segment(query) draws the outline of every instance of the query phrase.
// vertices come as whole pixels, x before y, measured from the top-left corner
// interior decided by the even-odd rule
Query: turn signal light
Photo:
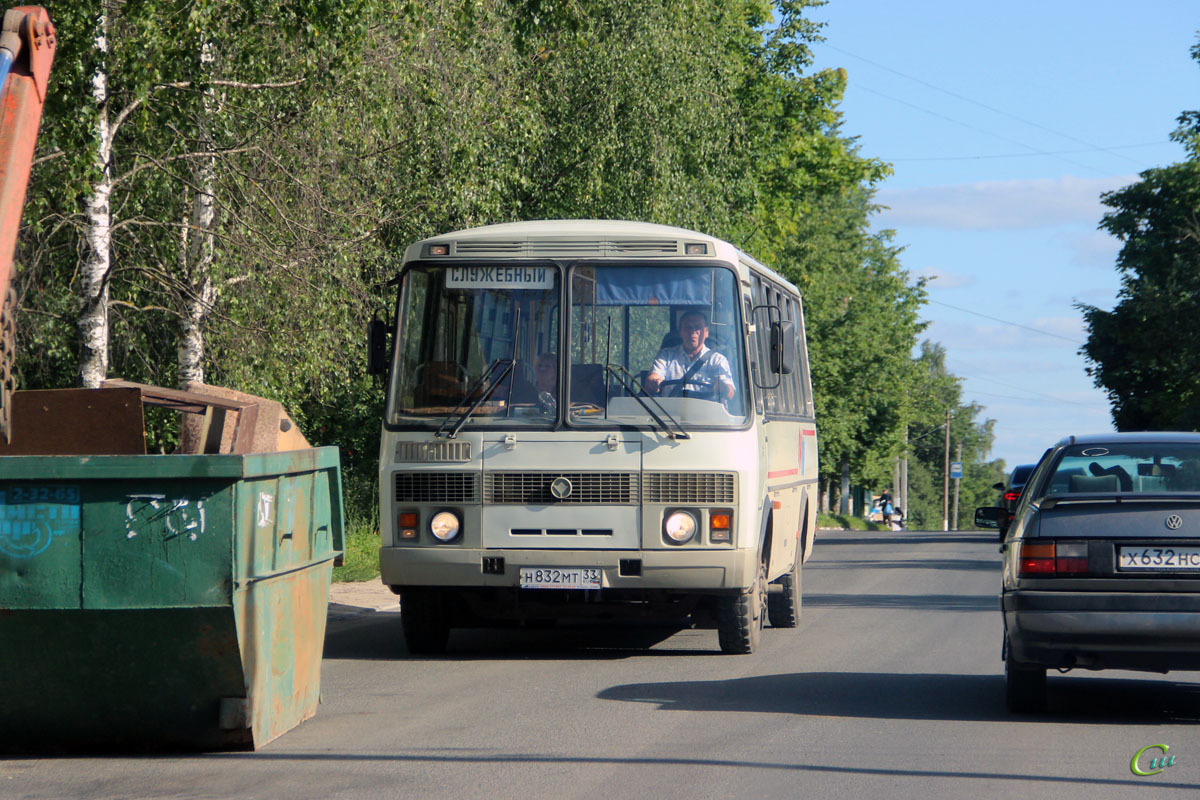
[[[1036,575],[1053,575],[1055,571],[1055,545],[1051,543],[1033,543],[1024,540],[1021,545],[1019,556],[1019,576]]]
[[[398,520],[399,538],[403,540],[414,540],[418,538],[419,515],[415,512],[403,512],[398,515]]]
[[[709,518],[710,536],[710,541],[714,543],[727,543],[731,542],[731,528],[732,512],[729,510],[722,509],[712,511]]]

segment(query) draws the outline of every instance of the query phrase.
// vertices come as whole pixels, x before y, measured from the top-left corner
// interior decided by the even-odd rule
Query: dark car
[[[1014,712],[1040,711],[1046,703],[1046,669],[1123,669],[1162,672],[1200,669],[1200,433],[1112,433],[1063,439],[1042,457],[1020,498],[1004,545],[1002,595],[1007,706]],[[978,527],[997,527],[1010,516],[1006,508],[977,508],[975,518]]]
[[[1036,464],[1024,464],[1015,467],[1005,481],[994,484],[993,488],[1001,491],[996,502],[996,506],[1008,510],[1011,514],[1015,509],[1028,479],[1036,467]],[[1008,525],[1000,526],[999,539],[1003,540]]]

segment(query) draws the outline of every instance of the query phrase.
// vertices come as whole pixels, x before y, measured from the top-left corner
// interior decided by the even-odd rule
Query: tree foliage
[[[92,79],[102,69],[110,82],[109,116],[121,122],[112,144],[111,375],[160,384],[174,384],[179,323],[202,297],[206,380],[282,400],[314,443],[342,445],[354,503],[370,507],[382,398],[379,386],[363,374],[362,330],[371,315],[389,313],[395,298],[387,285],[408,242],[444,231],[503,221],[560,217],[637,219],[697,229],[726,238],[780,271],[804,292],[826,481],[847,465],[856,482],[885,483],[908,427],[924,420],[925,376],[913,358],[924,290],[905,273],[890,234],[869,231],[874,189],[888,174],[887,164],[863,156],[839,127],[845,72],[813,69],[810,47],[822,31],[807,15],[818,0],[415,0],[338,0],[239,2],[232,0],[53,0],[47,4],[60,40],[20,251],[22,306],[19,377],[25,387],[71,386],[80,354],[73,323],[86,224],[84,202],[98,180]],[[212,260],[200,275],[180,255],[188,237],[211,234]],[[211,229],[200,230],[188,220],[197,198],[210,198],[216,211]],[[102,12],[109,14],[110,49],[102,60],[91,45]],[[200,161],[213,165],[207,178],[194,169]]]
[[[1200,111],[1183,112],[1172,138],[1186,147],[1189,156],[1182,162],[1141,172],[1139,182],[1102,196],[1109,209],[1099,226],[1123,242],[1115,265],[1121,274],[1121,287],[1115,307],[1110,311],[1081,304],[1090,336],[1081,351],[1090,363],[1089,372],[1111,400],[1113,420],[1118,430],[1194,430],[1200,428],[1200,353],[1192,344],[1200,334]],[[1192,50],[1193,57],[1200,65],[1200,42]]]

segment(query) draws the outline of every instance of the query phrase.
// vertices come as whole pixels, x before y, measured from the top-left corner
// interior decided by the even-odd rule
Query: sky
[[[861,155],[892,163],[895,173],[880,185],[876,200],[885,208],[874,220],[875,229],[894,229],[902,266],[914,277],[928,278],[925,337],[946,347],[948,370],[962,379],[963,400],[984,406],[979,418],[996,420],[992,458],[1003,458],[1008,467],[1036,461],[1047,447],[1066,435],[1113,430],[1108,399],[1091,381],[1079,349],[1088,336],[1077,303],[1112,309],[1121,281],[1115,265],[1121,243],[1097,228],[1105,210],[1099,195],[1137,181],[1140,171],[1184,160],[1184,148],[1168,139],[1181,111],[1200,109],[1200,65],[1189,55],[1200,28],[1198,0],[1047,0],[1001,4],[936,0],[833,0],[808,15],[825,24],[822,43],[814,45],[815,69],[845,68],[849,83],[841,106],[843,134],[857,138]]]

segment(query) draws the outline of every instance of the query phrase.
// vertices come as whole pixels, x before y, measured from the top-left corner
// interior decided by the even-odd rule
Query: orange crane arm
[[[11,288],[14,255],[39,126],[45,99],[50,70],[57,44],[55,30],[44,7],[24,6],[5,11],[0,38],[0,185],[0,299],[3,303],[3,311],[0,315],[0,434],[8,439],[10,426],[11,393],[15,387],[12,373],[15,341],[14,313],[16,309],[15,294]]]

